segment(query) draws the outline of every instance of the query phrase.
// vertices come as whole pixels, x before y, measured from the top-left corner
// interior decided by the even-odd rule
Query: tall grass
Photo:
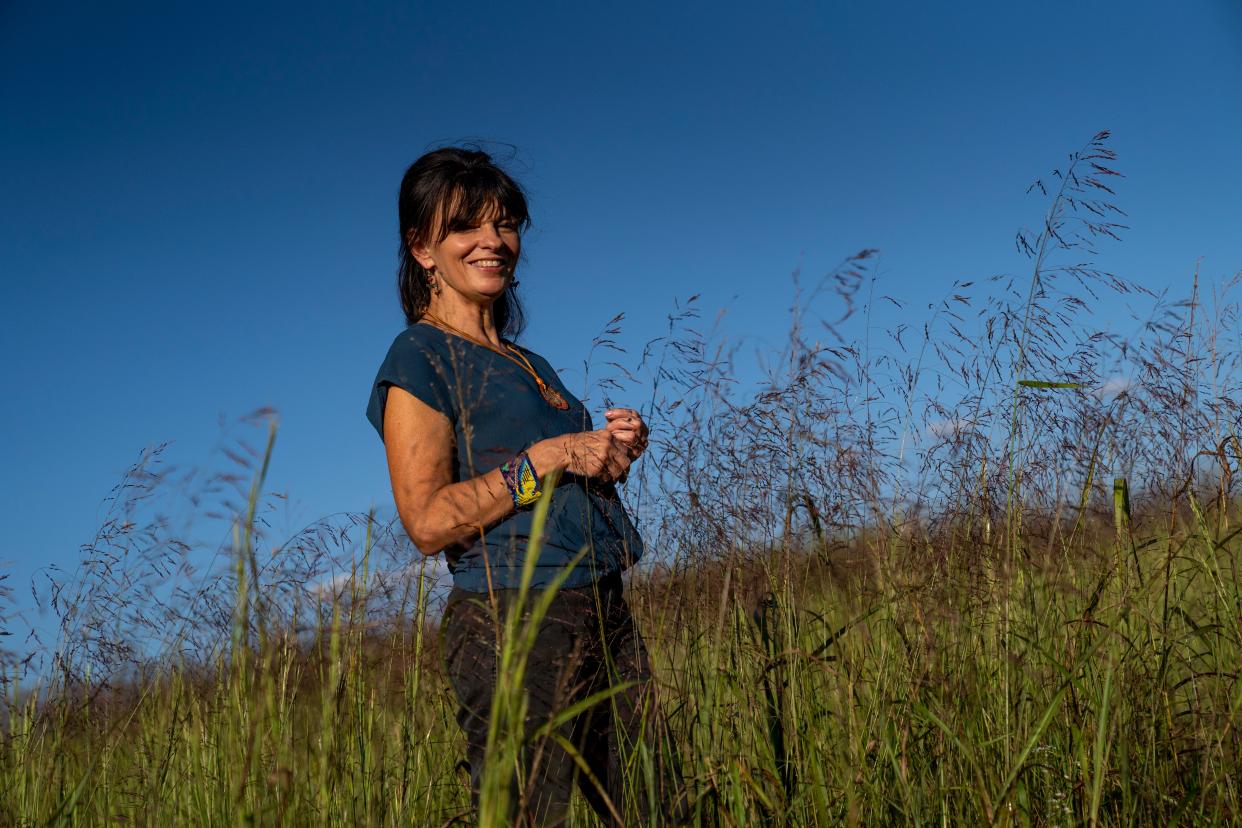
[[[1110,182],[1120,178],[1102,132],[1034,193],[1047,199],[1040,228],[1017,237],[1030,269],[1019,277],[959,283],[922,327],[873,331],[876,286],[869,249],[798,292],[788,340],[757,393],[738,386],[729,339],[701,328],[693,300],[670,315],[668,332],[594,390],[644,404],[653,432],[652,455],[632,471],[626,494],[656,555],[631,577],[628,598],[646,638],[672,740],[638,746],[632,789],[640,797],[653,786],[653,757],[679,761],[694,825],[1221,825],[1240,821],[1242,597],[1238,579],[1240,423],[1236,310],[1225,285],[1206,291],[1195,274],[1184,302],[1154,296],[1092,265],[1096,242],[1121,234]],[[508,625],[479,815],[472,814],[463,749],[439,656],[436,576],[389,521],[370,515],[334,515],[276,544],[265,472],[277,459],[274,424],[261,448],[229,447],[234,470],[205,480],[158,470],[158,451],[143,457],[110,500],[112,511],[71,579],[55,573],[35,590],[62,619],[58,642],[9,654],[0,770],[0,823],[16,825],[213,824],[401,825],[507,824],[511,773],[525,739],[521,669],[547,595],[531,591]],[[238,519],[214,561],[142,511],[155,492],[170,490]],[[1093,330],[1092,309],[1128,296],[1155,308],[1125,337]],[[599,824],[581,800],[574,803],[571,824]],[[615,319],[601,343],[617,348]]]

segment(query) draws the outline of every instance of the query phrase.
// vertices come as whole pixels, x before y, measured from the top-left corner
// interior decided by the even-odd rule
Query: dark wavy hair
[[[444,239],[452,231],[474,225],[476,221],[498,209],[502,216],[517,223],[521,232],[531,225],[526,198],[521,186],[483,151],[459,147],[443,147],[424,154],[406,170],[401,183],[398,198],[400,245],[399,250],[398,291],[408,326],[416,323],[426,311],[431,297],[428,274],[412,255],[411,247],[417,243],[434,244]],[[516,281],[511,283],[493,305],[493,316],[499,335],[512,339],[520,334],[525,324],[524,313],[515,291]]]

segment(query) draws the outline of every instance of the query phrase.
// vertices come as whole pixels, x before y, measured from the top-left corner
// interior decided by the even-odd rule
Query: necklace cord
[[[544,399],[552,405],[563,410],[568,408],[568,404],[563,398],[561,394],[553,389],[540,377],[524,354],[509,344],[505,343],[506,350],[501,350],[491,343],[477,338],[465,332],[429,313],[425,312],[421,318],[447,331],[488,349],[509,360],[528,373],[535,381]]]

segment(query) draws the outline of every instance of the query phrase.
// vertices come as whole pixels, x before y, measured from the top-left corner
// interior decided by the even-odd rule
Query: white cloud
[[[926,428],[926,432],[931,435],[939,438],[952,437],[967,429],[969,425],[968,421],[960,418],[954,418],[952,419],[941,419],[935,420],[929,423]]]
[[[1101,399],[1112,398],[1130,390],[1135,384],[1131,378],[1118,376],[1109,379],[1096,388],[1090,392]]]

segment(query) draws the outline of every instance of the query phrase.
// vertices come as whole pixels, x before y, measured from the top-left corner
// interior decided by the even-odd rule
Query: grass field
[[[741,398],[731,389],[728,350],[697,329],[693,304],[670,316],[668,338],[645,350],[629,381],[648,392],[655,460],[638,466],[625,493],[659,559],[632,575],[628,596],[649,648],[674,745],[648,744],[633,770],[635,796],[645,795],[652,751],[677,753],[696,825],[1218,825],[1242,823],[1242,596],[1238,571],[1242,514],[1235,481],[1242,455],[1236,312],[1223,286],[1159,304],[1139,337],[1121,343],[1090,329],[1091,305],[1137,288],[1082,262],[1124,228],[1109,221],[1113,158],[1101,133],[1039,190],[1048,198],[1038,231],[1018,236],[1031,267],[1025,278],[958,285],[913,343],[890,331],[887,348],[841,333],[826,345],[809,340],[842,330],[870,304],[869,250],[800,292],[788,342],[765,389]],[[265,522],[263,480],[274,453],[274,426],[265,448],[238,462],[235,534],[216,566],[175,585],[186,550],[133,516],[139,496],[122,496],[75,579],[55,590],[62,637],[40,669],[12,654],[0,762],[0,825],[473,825],[461,739],[439,659],[433,578],[389,522],[361,516],[275,543]],[[505,711],[486,775],[495,783],[511,767],[520,739],[521,686],[501,684]],[[485,788],[481,823],[505,825],[499,784]],[[521,665],[521,627],[515,618],[504,657]],[[835,296],[839,313],[815,316],[819,295]],[[162,482],[138,473],[128,481],[139,494]],[[348,574],[322,589],[326,560]],[[600,824],[577,801],[572,824]]]
[[[965,824],[1044,825],[1226,824],[1239,809],[1239,611],[1236,542],[1193,524],[1175,535],[1145,537],[1138,552],[1100,540],[1093,556],[974,573],[917,545],[887,550],[895,565],[837,583],[813,557],[779,554],[745,565],[745,577],[772,591],[756,608],[737,592],[732,568],[631,585],[679,752],[704,825]],[[205,670],[179,669],[92,705],[57,704],[39,714],[33,699],[12,709],[1,762],[5,824],[233,824],[434,825],[465,817],[469,804],[451,698],[437,665],[435,637],[414,625],[377,636],[344,614],[309,653],[277,640],[222,656]]]

